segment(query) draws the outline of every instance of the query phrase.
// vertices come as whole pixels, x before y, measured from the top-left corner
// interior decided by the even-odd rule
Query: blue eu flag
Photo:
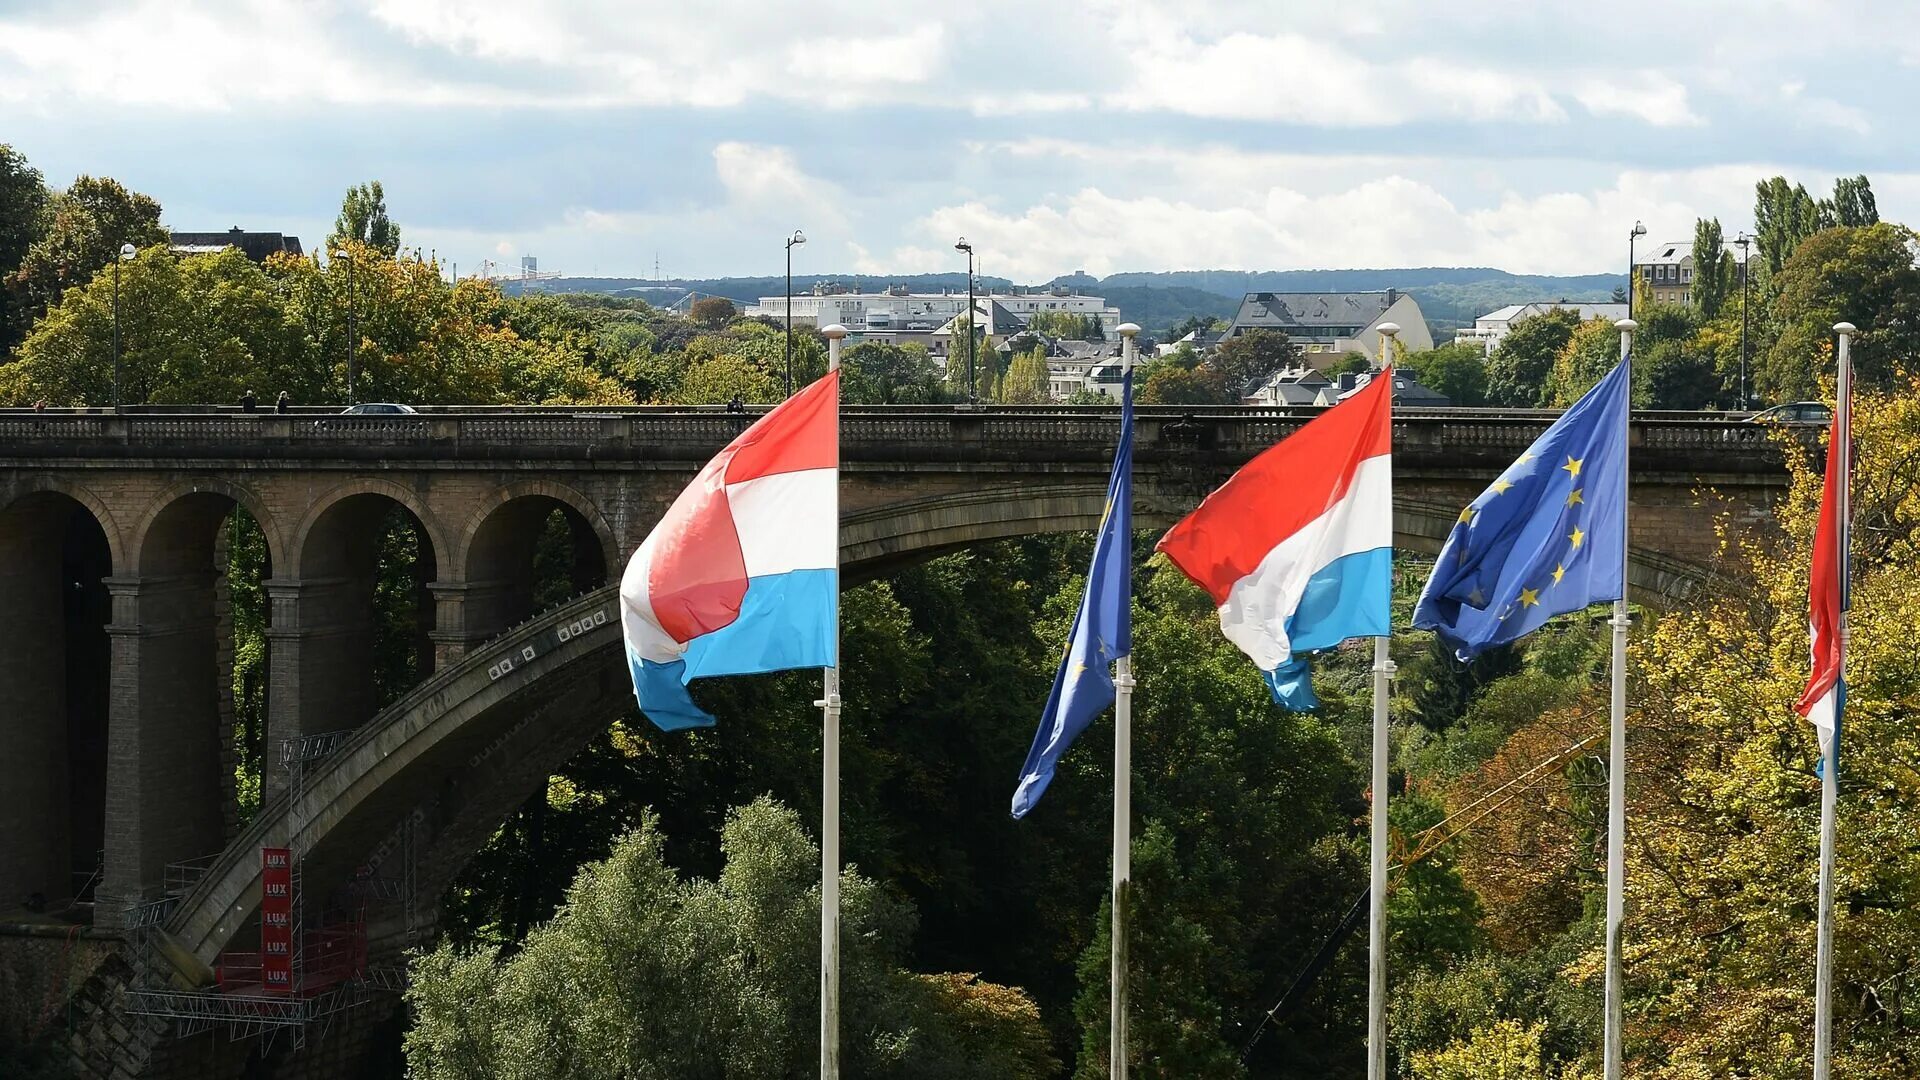
[[[1626,485],[1625,469],[1630,365],[1623,360],[1544,433],[1459,516],[1413,613],[1415,627],[1433,630],[1465,660],[1531,632],[1553,616],[1623,597]]]
[[[1121,431],[1085,591],[1068,646],[1011,802],[1014,818],[1024,817],[1036,804],[1052,780],[1059,758],[1095,717],[1115,701],[1115,689],[1109,666],[1118,657],[1130,654],[1131,486],[1132,420],[1131,372],[1124,378]]]

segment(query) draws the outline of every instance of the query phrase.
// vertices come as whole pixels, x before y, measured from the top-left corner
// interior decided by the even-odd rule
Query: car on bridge
[[[1749,423],[1808,424],[1826,425],[1832,421],[1832,407],[1822,402],[1802,401],[1777,405],[1757,413],[1749,418]]]
[[[354,417],[360,419],[395,419],[419,415],[415,409],[408,405],[397,403],[358,403],[349,406],[340,413],[340,417]],[[315,429],[325,429],[337,426],[338,422],[335,418],[329,417],[315,421]]]

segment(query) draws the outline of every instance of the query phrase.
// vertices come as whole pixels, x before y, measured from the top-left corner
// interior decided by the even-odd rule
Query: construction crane
[[[1396,832],[1390,838],[1390,873],[1397,876],[1409,866],[1425,858],[1553,776],[1558,775],[1586,751],[1602,741],[1602,735],[1594,734],[1579,739],[1482,795],[1433,826],[1405,838]],[[1264,1015],[1242,1050],[1241,1061],[1247,1060],[1267,1026],[1295,1010],[1306,991],[1331,962],[1367,914],[1370,889],[1362,891],[1316,953],[1297,974],[1279,1000]]]
[[[482,260],[477,276],[498,283],[522,282],[527,283],[543,282],[557,279],[563,275],[558,271],[540,271],[537,267],[537,260],[530,256],[522,258],[519,269],[503,268],[492,259]]]

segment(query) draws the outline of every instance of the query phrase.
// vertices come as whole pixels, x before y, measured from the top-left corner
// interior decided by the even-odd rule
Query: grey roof
[[[1394,406],[1445,407],[1451,404],[1450,398],[1419,383],[1412,374],[1394,370],[1393,402]],[[1337,397],[1344,399],[1369,383],[1378,372],[1367,372],[1360,375],[1355,381],[1354,387],[1340,392]]]
[[[1397,289],[1375,292],[1286,293],[1256,292],[1245,295],[1228,334],[1233,337],[1252,329],[1273,329],[1291,334],[1300,333],[1311,335],[1322,328],[1365,327],[1370,325],[1400,298]]]

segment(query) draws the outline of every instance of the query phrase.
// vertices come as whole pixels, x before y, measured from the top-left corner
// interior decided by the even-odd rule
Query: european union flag
[[[1014,818],[1024,817],[1036,804],[1052,780],[1059,758],[1094,718],[1116,700],[1109,664],[1131,652],[1131,457],[1133,414],[1130,371],[1124,380],[1121,431],[1085,591],[1068,646],[1011,802]]]
[[[1626,450],[1630,365],[1623,361],[1579,400],[1459,515],[1415,609],[1414,626],[1435,631],[1463,660],[1527,634],[1553,616],[1623,597],[1626,488]]]

